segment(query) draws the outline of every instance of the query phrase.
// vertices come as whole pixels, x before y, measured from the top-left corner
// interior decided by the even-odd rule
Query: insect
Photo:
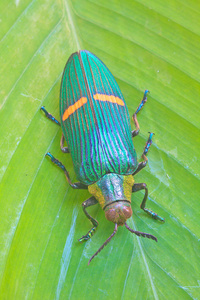
[[[148,160],[146,155],[152,143],[152,139],[153,133],[149,133],[149,137],[144,148],[142,156],[143,161],[138,164],[136,152],[133,143],[132,138],[138,135],[139,131],[139,124],[137,120],[137,115],[147,101],[147,96],[148,90],[145,90],[143,98],[141,102],[133,115],[133,119],[136,129],[131,132],[128,110],[123,96],[118,85],[113,76],[103,62],[93,54],[86,50],[82,50],[72,54],[68,60],[64,70],[61,84],[60,97],[60,115],[61,123],[56,119],[42,106],[41,109],[49,119],[62,127],[62,135],[60,144],[62,152],[71,154],[76,176],[79,182],[72,183],[68,172],[64,165],[49,152],[46,155],[50,158],[52,162],[63,170],[67,180],[73,189],[87,189],[92,196],[82,203],[83,212],[92,224],[92,228],[84,235],[79,240],[80,242],[88,240],[96,230],[99,222],[89,214],[86,209],[91,206],[99,203],[105,213],[107,219],[115,224],[114,231],[110,236],[89,260],[88,264],[110,241],[116,233],[119,226],[125,225],[128,230],[136,235],[148,238],[157,241],[156,237],[150,234],[134,230],[129,227],[126,221],[132,216],[131,201],[131,194],[141,190],[145,191],[144,197],[140,207],[149,215],[157,220],[164,221],[164,219],[146,207],[146,203],[148,196],[148,190],[145,183],[134,183],[133,176],[146,166]],[[67,147],[63,147],[66,140]]]

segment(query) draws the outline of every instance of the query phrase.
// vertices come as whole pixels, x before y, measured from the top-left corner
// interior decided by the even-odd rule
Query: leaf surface
[[[179,0],[170,0],[166,2],[159,0],[149,2],[142,0],[133,1],[79,0],[41,0],[17,0],[10,2],[4,1],[0,3],[1,20],[0,43],[0,83],[1,87],[0,108],[0,152],[1,156],[0,169],[0,298],[5,299],[166,299],[200,299],[199,275],[200,265],[199,249],[200,227],[199,221],[200,201],[199,169],[200,127],[199,117],[200,105],[199,99],[200,91],[199,79],[200,69],[200,26],[199,17],[200,5],[198,1]],[[143,197],[142,191],[132,195],[133,217],[127,222],[131,228],[153,234],[158,238],[158,242],[133,236],[125,227],[120,228],[112,241],[87,267],[88,260],[110,235],[115,227],[105,219],[104,212],[97,206],[87,210],[99,221],[99,227],[92,239],[81,245],[77,240],[90,229],[90,223],[83,214],[81,203],[89,197],[88,191],[72,190],[66,180],[64,174],[45,157],[45,153],[49,151],[65,165],[74,181],[76,180],[70,155],[60,152],[59,143],[61,136],[60,128],[46,119],[39,109],[43,104],[55,117],[59,118],[59,92],[62,73],[68,57],[78,49],[86,49],[96,54],[108,67],[115,77],[124,95],[131,116],[137,107],[146,88],[151,91],[148,101],[138,118],[140,126],[140,135],[133,140],[139,159],[148,137],[148,131],[155,132],[153,143],[148,155],[149,161],[148,166],[134,178],[136,182],[145,182],[149,189],[149,198],[147,206],[165,218],[166,222],[162,224],[148,217],[139,207]]]

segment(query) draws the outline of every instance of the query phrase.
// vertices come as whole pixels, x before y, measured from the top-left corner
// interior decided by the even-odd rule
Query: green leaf
[[[200,206],[199,161],[200,135],[199,131],[200,91],[199,79],[200,69],[200,5],[198,1],[182,0],[156,1],[78,0],[41,0],[0,1],[1,18],[0,45],[1,78],[0,119],[0,152],[1,156],[0,171],[0,299],[196,299],[200,298],[200,251],[199,247],[200,229],[199,216]],[[88,210],[99,222],[99,228],[90,241],[79,245],[77,240],[88,231],[91,225],[82,212],[81,203],[90,196],[88,191],[72,190],[66,180],[64,174],[45,157],[45,153],[49,151],[64,163],[74,182],[75,176],[70,155],[64,154],[60,151],[59,142],[61,135],[60,128],[46,119],[39,109],[43,104],[55,117],[59,118],[59,91],[62,73],[66,62],[71,53],[80,49],[87,49],[96,54],[110,69],[120,86],[131,114],[136,110],[145,88],[151,91],[148,101],[138,118],[140,126],[140,135],[133,140],[139,157],[142,153],[149,131],[156,133],[148,156],[149,165],[135,177],[135,182],[145,182],[149,189],[148,207],[164,217],[167,222],[163,224],[150,218],[139,207],[143,197],[142,191],[132,195],[133,216],[128,222],[131,228],[153,234],[158,238],[158,242],[134,236],[124,227],[120,228],[110,244],[87,266],[88,260],[113,231],[115,225],[106,221],[104,213],[98,206]]]

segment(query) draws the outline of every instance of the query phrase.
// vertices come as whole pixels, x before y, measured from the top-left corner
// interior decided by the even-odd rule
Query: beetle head
[[[108,206],[105,212],[105,215],[107,219],[108,220],[118,225],[119,226],[123,226],[126,221],[126,220],[132,216],[132,210],[129,202],[127,201],[118,201],[113,203]]]
[[[132,187],[134,183],[133,175],[121,175],[112,173],[108,173],[98,180],[96,183],[89,185],[88,189],[91,194],[97,199],[102,208],[105,212],[105,215],[108,220],[119,226],[125,225],[126,220],[132,216],[131,201]]]

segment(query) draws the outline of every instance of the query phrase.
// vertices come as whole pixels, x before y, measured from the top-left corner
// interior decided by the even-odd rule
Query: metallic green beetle
[[[148,195],[148,190],[145,183],[134,183],[133,176],[146,166],[148,160],[146,155],[152,142],[153,133],[150,134],[142,155],[143,161],[138,164],[136,154],[132,140],[139,132],[139,125],[137,119],[137,113],[141,110],[147,99],[148,90],[145,90],[144,96],[133,117],[136,129],[131,132],[128,110],[124,98],[116,81],[106,66],[93,54],[86,50],[82,50],[72,54],[67,63],[64,70],[62,79],[60,95],[60,113],[61,123],[48,113],[44,107],[41,108],[47,117],[62,127],[61,149],[63,152],[71,154],[76,176],[79,182],[75,183],[71,182],[69,174],[63,164],[59,161],[50,153],[45,154],[58,166],[63,170],[70,185],[76,189],[88,189],[92,196],[82,203],[84,214],[92,222],[93,226],[86,235],[79,239],[80,242],[87,240],[92,236],[98,226],[98,222],[87,213],[86,208],[95,204],[99,203],[105,213],[106,218],[115,224],[115,228],[113,233],[90,259],[89,262],[97,255],[116,233],[118,226],[125,225],[128,230],[137,235],[157,240],[153,235],[133,230],[127,225],[126,220],[131,217],[132,213],[131,204],[131,193],[144,189],[145,193],[144,198],[141,204],[141,208],[155,219],[162,221],[165,220],[145,207]],[[64,141],[67,141],[67,147],[64,147]]]

